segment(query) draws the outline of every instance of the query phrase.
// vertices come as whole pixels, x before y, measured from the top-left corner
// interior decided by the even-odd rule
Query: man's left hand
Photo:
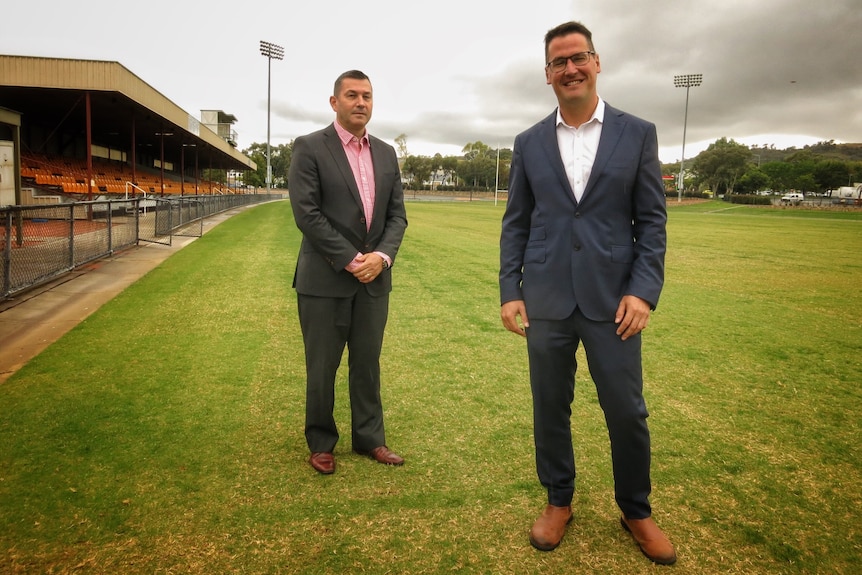
[[[646,328],[649,322],[651,307],[649,303],[639,297],[632,295],[626,295],[621,300],[615,316],[615,322],[618,326],[616,333],[624,341],[630,337],[636,335]]]

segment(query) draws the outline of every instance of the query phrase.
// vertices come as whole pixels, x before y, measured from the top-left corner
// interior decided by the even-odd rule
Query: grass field
[[[291,280],[299,238],[286,201],[251,208],[220,224],[137,282],[0,385],[0,573],[317,574],[368,573],[566,573],[631,574],[667,569],[689,574],[858,574],[862,555],[859,508],[862,503],[862,213],[733,206],[719,202],[670,207],[666,288],[644,338],[646,391],[653,442],[654,516],[676,544],[680,560],[672,569],[652,566],[617,523],[606,431],[584,360],[578,376],[573,422],[579,471],[573,521],[559,549],[545,554],[530,547],[526,533],[546,501],[533,467],[531,411],[524,341],[500,326],[496,277],[501,207],[485,203],[408,203],[410,225],[398,260],[383,362],[383,390],[389,445],[408,459],[404,468],[385,467],[351,453],[345,371],[339,375],[336,415],[342,431],[336,475],[320,476],[308,466],[304,436],[304,363]]]

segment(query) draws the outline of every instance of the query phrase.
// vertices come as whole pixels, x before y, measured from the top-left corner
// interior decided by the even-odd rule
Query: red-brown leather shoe
[[[640,548],[643,554],[655,563],[662,565],[671,565],[676,562],[677,557],[673,545],[651,517],[635,520],[621,517],[620,521],[623,528],[630,533]]]
[[[315,470],[322,474],[333,474],[335,471],[335,459],[333,454],[328,452],[313,452],[308,461]]]
[[[354,449],[355,452],[361,455],[370,457],[380,463],[390,465],[395,465],[399,466],[404,464],[404,459],[400,456],[390,450],[387,446],[383,445],[376,448],[370,451],[365,451]]]
[[[572,510],[571,506],[559,506],[547,505],[540,517],[536,520],[530,532],[530,542],[537,549],[543,551],[550,551],[556,548],[560,544],[568,524],[572,518]]]

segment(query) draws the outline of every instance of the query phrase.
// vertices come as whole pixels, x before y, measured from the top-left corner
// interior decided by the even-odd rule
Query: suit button
[[[581,249],[581,245],[577,244],[573,246],[574,251],[579,251]]]

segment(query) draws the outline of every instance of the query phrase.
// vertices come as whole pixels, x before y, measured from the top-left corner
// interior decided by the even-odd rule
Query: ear
[[[333,111],[337,111],[336,108],[336,104],[337,100],[335,96],[330,96],[329,101],[330,101],[330,105],[333,110]]]
[[[546,78],[546,83],[547,85],[551,85],[551,73],[550,69],[546,66],[544,69]]]
[[[594,56],[595,61],[596,65],[596,73],[600,73],[601,71],[601,67],[599,55],[597,52]]]

